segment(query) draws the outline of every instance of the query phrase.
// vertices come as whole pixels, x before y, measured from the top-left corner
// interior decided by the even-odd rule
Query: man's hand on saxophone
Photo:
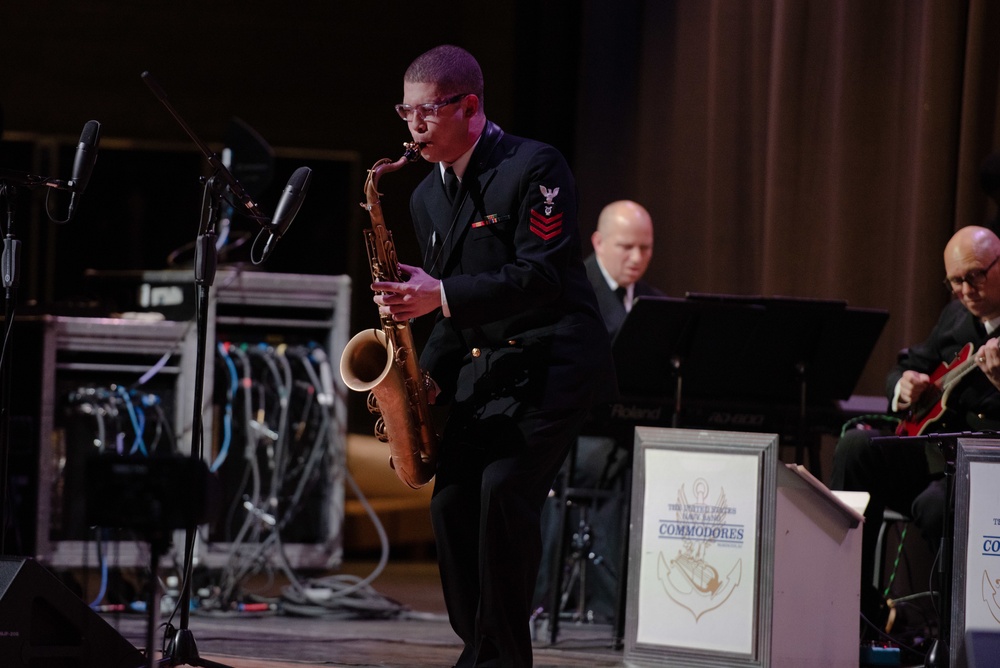
[[[394,321],[401,322],[430,313],[443,305],[441,282],[428,274],[419,267],[399,263],[401,273],[409,277],[405,282],[374,282],[371,286],[375,294],[372,300],[378,305],[381,316],[390,315]]]
[[[371,287],[375,293],[373,300],[379,307],[380,316],[390,315],[394,321],[401,322],[429,313],[442,306],[442,296],[441,281],[432,277],[418,267],[399,263],[400,272],[407,280],[401,283],[384,281],[373,282]],[[440,390],[436,382],[425,373],[424,378],[426,396],[428,404],[434,404]]]

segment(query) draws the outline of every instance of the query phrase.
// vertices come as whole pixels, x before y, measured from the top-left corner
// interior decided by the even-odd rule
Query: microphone
[[[67,185],[71,192],[71,196],[68,211],[68,219],[73,217],[77,195],[83,193],[88,184],[97,159],[98,147],[100,136],[100,123],[95,120],[90,120],[85,124],[77,146],[71,179]]]
[[[71,179],[69,186],[74,192],[82,193],[85,189],[91,176],[97,157],[97,152],[100,136],[100,123],[94,119],[86,123],[79,140],[75,157]]]
[[[267,258],[280,238],[286,233],[304,200],[310,183],[312,170],[307,167],[300,167],[292,175],[282,193],[273,218],[266,226],[271,231],[262,253],[262,260]]]

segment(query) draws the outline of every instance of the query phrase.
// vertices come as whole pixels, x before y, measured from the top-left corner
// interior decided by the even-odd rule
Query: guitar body
[[[968,343],[959,352],[951,363],[940,365],[930,377],[931,383],[918,400],[909,410],[906,417],[896,429],[897,436],[917,436],[922,434],[928,426],[940,419],[947,409],[947,399],[956,382],[975,365],[971,358],[974,348],[973,343]],[[947,381],[955,377],[953,382]]]

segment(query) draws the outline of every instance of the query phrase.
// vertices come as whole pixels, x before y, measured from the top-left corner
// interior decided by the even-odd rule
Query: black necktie
[[[615,293],[620,302],[626,307],[626,310],[628,310],[628,304],[626,303],[627,297],[627,287],[620,286],[615,289]]]
[[[454,203],[459,187],[459,181],[452,167],[445,168],[444,177],[444,183],[446,192],[449,202]]]

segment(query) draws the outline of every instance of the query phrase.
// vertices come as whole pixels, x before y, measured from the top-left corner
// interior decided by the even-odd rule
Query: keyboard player
[[[599,216],[596,230],[591,237],[593,252],[585,261],[587,273],[595,292],[602,317],[613,339],[635,300],[645,296],[664,296],[663,292],[642,279],[652,258],[654,234],[651,216],[643,206],[631,200],[618,200],[605,206]],[[610,621],[616,613],[617,578],[620,568],[620,509],[617,503],[595,502],[589,512],[591,551],[599,561],[599,565],[589,569],[585,604],[600,621]],[[618,443],[623,439],[631,439],[631,429],[626,433],[623,427],[621,435],[582,435],[572,456],[572,479],[564,482],[575,488],[610,489],[619,485],[627,464],[629,443]],[[546,571],[559,536],[550,530],[545,537],[547,554],[544,558],[536,599],[544,607],[549,601],[549,575]],[[564,474],[571,469],[568,462]]]

